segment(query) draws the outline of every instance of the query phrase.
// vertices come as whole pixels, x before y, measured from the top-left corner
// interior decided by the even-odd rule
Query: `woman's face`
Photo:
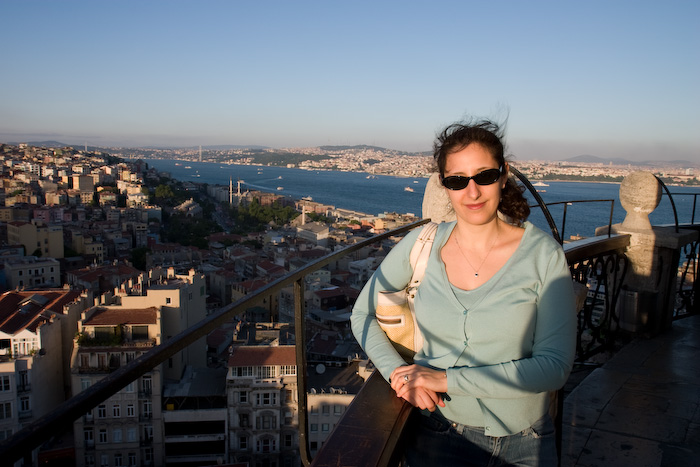
[[[507,163],[502,174],[496,182],[489,185],[478,185],[474,180],[470,180],[466,188],[459,190],[445,189],[458,218],[470,224],[477,225],[483,225],[496,218],[502,190],[507,180]],[[499,168],[498,164],[490,152],[478,143],[473,143],[460,150],[446,156],[444,177],[453,176],[460,176],[471,177],[485,170]]]

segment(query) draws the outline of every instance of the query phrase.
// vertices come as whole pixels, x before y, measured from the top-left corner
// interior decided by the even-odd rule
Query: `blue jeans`
[[[558,462],[555,437],[555,427],[548,413],[528,428],[519,433],[502,437],[485,436],[483,427],[472,427],[452,423],[437,411],[427,416],[422,413],[416,416],[410,428],[406,445],[406,459],[409,467],[457,466],[492,467],[511,466],[544,467],[557,466]]]

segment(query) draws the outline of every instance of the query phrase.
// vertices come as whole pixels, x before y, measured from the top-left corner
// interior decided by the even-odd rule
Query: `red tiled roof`
[[[270,365],[296,365],[295,346],[240,346],[234,348],[234,352],[229,359],[228,364],[229,367],[263,366]]]
[[[80,295],[80,291],[59,289],[59,290],[25,291],[10,291],[0,295],[0,331],[13,335],[25,329],[35,332],[37,327],[40,323],[48,321],[50,314],[62,315],[63,311],[63,306],[71,303]],[[20,306],[20,302],[33,296],[41,297],[37,300],[28,300]]]
[[[88,319],[83,322],[83,325],[90,326],[109,325],[114,326],[124,324],[132,325],[135,324],[156,324],[157,312],[156,306],[143,309],[107,308],[100,308]]]

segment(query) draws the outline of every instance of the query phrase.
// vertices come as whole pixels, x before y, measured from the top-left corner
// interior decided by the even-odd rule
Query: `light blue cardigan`
[[[439,225],[425,275],[415,298],[417,320],[424,337],[424,348],[416,354],[415,364],[447,370],[448,387],[446,407],[438,409],[450,420],[470,426],[484,427],[486,436],[503,436],[519,432],[530,426],[548,411],[548,391],[562,387],[568,378],[575,357],[576,313],[572,281],[563,250],[557,242],[527,221],[521,243],[506,264],[486,283],[471,292],[456,288],[449,281],[439,253],[456,224],[452,222]],[[378,290],[400,290],[409,282],[412,272],[408,256],[420,229],[410,233],[392,249],[363,289],[356,302],[351,319],[353,333],[369,357],[387,381],[394,369],[404,363],[377,323],[374,314]]]

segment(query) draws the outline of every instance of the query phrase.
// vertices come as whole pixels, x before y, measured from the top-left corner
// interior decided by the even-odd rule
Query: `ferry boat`
[[[406,186],[404,189],[404,191],[410,192],[414,192],[414,189],[409,186]]]
[[[277,189],[279,191],[283,190],[284,188],[282,186],[278,186]]]
[[[541,181],[538,181],[532,184],[532,185],[536,187],[546,187],[550,185]]]

